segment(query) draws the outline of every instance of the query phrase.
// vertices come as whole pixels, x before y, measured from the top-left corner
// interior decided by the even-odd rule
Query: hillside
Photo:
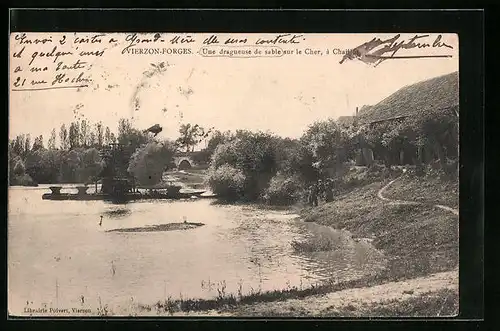
[[[454,72],[449,74],[437,77],[411,85],[402,88],[380,102],[364,111],[359,113],[359,123],[363,124],[372,122],[401,116],[412,115],[419,112],[449,108],[458,106],[459,102],[458,72]]]

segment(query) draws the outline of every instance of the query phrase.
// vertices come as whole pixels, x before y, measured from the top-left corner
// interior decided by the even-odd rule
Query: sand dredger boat
[[[47,200],[79,200],[83,201],[96,200],[126,201],[152,199],[184,199],[194,197],[200,197],[206,190],[183,189],[182,186],[167,182],[163,182],[158,184],[147,186],[136,185],[135,179],[127,170],[130,153],[120,144],[110,144],[107,148],[103,149],[100,154],[106,165],[101,173],[94,178],[95,189],[93,193],[88,193],[89,185],[79,185],[69,189],[76,189],[77,193],[60,192],[66,187],[60,186],[52,186],[48,188],[52,191],[42,195],[42,199]],[[100,181],[100,190],[97,188]]]

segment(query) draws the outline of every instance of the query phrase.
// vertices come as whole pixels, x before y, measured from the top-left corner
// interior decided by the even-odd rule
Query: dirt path
[[[347,309],[355,311],[367,306],[368,305],[377,305],[396,300],[415,298],[425,294],[447,289],[454,291],[458,290],[458,270],[451,271],[439,273],[428,276],[397,282],[393,282],[370,287],[350,289],[334,292],[323,295],[317,295],[302,299],[294,299],[278,302],[271,302],[240,306],[234,312],[219,312],[218,316],[278,316],[298,314],[305,316],[323,315],[325,312],[340,311]]]
[[[390,182],[379,190],[377,194],[378,198],[384,201],[388,202],[392,204],[418,205],[423,205],[424,203],[412,201],[401,200],[391,199],[383,196],[384,191],[391,185],[401,177],[398,177]],[[447,206],[436,204],[432,206],[452,213],[458,216],[459,214],[459,210]]]

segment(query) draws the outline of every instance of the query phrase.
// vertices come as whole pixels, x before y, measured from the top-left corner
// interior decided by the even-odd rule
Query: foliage
[[[99,152],[104,143],[115,141],[114,135],[108,127],[104,128],[101,122],[93,127],[90,122],[84,120],[72,122],[69,126],[62,124],[57,135],[56,127],[52,129],[45,149],[43,136],[37,136],[31,145],[31,136],[22,134],[9,141],[8,149],[9,161],[9,183],[13,184],[22,182],[28,184],[39,183],[53,183],[86,182],[95,178],[102,168]],[[70,132],[65,128],[70,127]],[[83,141],[87,146],[82,146]]]
[[[243,196],[245,189],[245,184],[246,180],[245,176],[241,170],[235,168],[228,164],[224,164],[217,168],[213,167],[209,169],[208,184],[212,189],[214,193],[218,195],[221,199],[228,200],[237,200]]]
[[[290,139],[283,139],[277,142],[276,155],[279,170],[283,175],[290,176],[298,175],[303,182],[309,183],[315,181],[319,178],[319,174],[318,169],[313,166],[315,160],[312,152],[298,140]]]
[[[151,141],[136,150],[131,157],[129,163],[128,172],[132,173],[140,185],[146,185],[144,186],[154,185],[160,182],[162,178],[162,175],[165,169],[171,161],[175,152],[175,148],[174,144],[167,141],[162,143],[159,143],[155,141]]]
[[[297,176],[289,177],[283,174],[279,173],[270,180],[269,187],[265,191],[263,195],[263,200],[270,204],[277,205],[289,205],[294,203],[298,201],[301,197],[301,192],[303,191],[303,187],[301,179]]]
[[[17,176],[20,176],[24,174],[25,172],[25,166],[23,161],[21,160],[23,159],[18,158],[13,169],[13,174]]]
[[[117,140],[119,144],[123,145],[130,154],[135,153],[136,149],[147,143],[149,139],[148,138],[147,134],[137,129],[133,128],[129,120],[127,119],[120,119],[118,127],[118,135]]]
[[[192,151],[192,148],[204,140],[208,137],[212,130],[211,128],[207,131],[202,127],[197,124],[193,125],[189,124],[182,124],[179,129],[180,137],[176,141],[176,142],[180,148],[185,149],[186,152]]]
[[[312,158],[315,162],[320,174],[325,172],[329,169],[335,169],[340,166],[353,156],[354,149],[352,145],[352,140],[348,133],[339,126],[333,120],[329,119],[330,120],[316,122],[310,126],[301,138],[301,142],[312,155]]]
[[[103,169],[104,165],[103,161],[102,161],[98,151],[96,148],[90,148],[83,151],[80,158],[80,165],[78,175],[79,181],[84,183],[93,181],[97,179],[97,177]]]
[[[29,186],[37,186],[37,183],[32,179],[30,175],[26,174],[24,174],[20,176],[16,176],[11,180],[10,185]]]
[[[212,157],[211,165],[216,169],[227,164],[241,171],[245,176],[245,199],[254,200],[258,198],[267,186],[271,177],[278,171],[278,165],[276,155],[276,150],[278,138],[269,134],[260,132],[254,133],[247,131],[239,131],[235,133],[235,138],[225,143],[218,145]]]
[[[211,133],[207,143],[207,147],[203,149],[199,152],[197,154],[193,155],[193,159],[198,163],[209,163],[213,154],[218,146],[234,138],[234,135],[230,131],[222,132],[217,130]]]

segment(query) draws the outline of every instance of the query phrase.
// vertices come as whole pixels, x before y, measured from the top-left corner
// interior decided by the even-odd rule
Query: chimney
[[[356,111],[355,116],[358,116],[358,107],[356,107]]]

